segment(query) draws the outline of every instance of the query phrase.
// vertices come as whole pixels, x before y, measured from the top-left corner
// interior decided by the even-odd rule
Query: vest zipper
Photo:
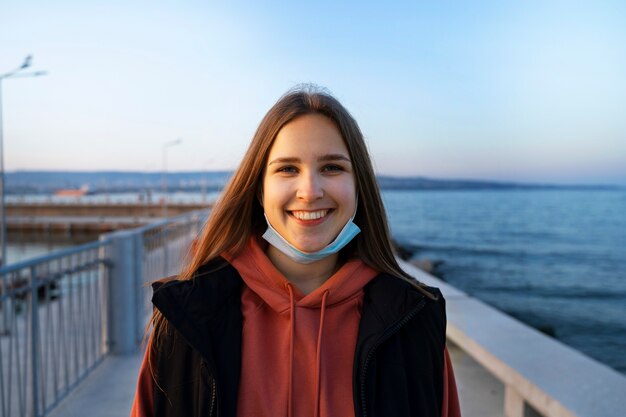
[[[217,384],[214,374],[210,373],[208,367],[204,361],[202,361],[200,366],[204,367],[207,373],[210,377],[211,393],[211,400],[209,410],[209,417],[219,416],[219,405],[217,399]],[[213,412],[216,411],[216,414]]]
[[[386,329],[368,352],[362,366],[361,382],[360,386],[361,392],[361,397],[362,417],[367,417],[367,413],[365,395],[366,375],[368,367],[374,353],[381,344],[397,332],[407,323],[424,307],[426,300],[422,299],[415,308],[408,313],[403,319]]]
[[[213,417],[214,416],[213,412],[215,408],[216,402],[216,393],[217,389],[215,380],[216,379],[212,378],[211,383],[211,401],[209,411],[209,417]]]

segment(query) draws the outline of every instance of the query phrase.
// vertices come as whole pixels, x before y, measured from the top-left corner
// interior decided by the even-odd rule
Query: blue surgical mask
[[[266,232],[261,236],[274,247],[294,261],[303,264],[308,264],[325,258],[330,255],[338,252],[348,244],[360,231],[359,227],[353,223],[354,215],[353,215],[339,233],[337,237],[331,243],[321,250],[314,252],[303,252],[293,246],[276,231],[272,226],[265,215],[268,226]]]

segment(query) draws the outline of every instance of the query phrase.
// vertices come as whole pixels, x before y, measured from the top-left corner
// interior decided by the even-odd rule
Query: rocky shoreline
[[[441,269],[445,261],[425,258],[420,259],[414,258],[417,250],[406,246],[392,239],[392,243],[397,256],[415,266],[421,270],[446,282],[446,280]]]
[[[419,248],[409,247],[392,239],[392,243],[397,256],[403,260],[415,266],[421,270],[447,283],[443,269],[445,261],[441,260],[425,258],[418,258]],[[533,320],[510,311],[499,309],[499,310],[512,317],[541,332],[553,338],[558,339],[555,327],[550,325],[537,325]],[[480,301],[488,303],[485,299]],[[492,307],[497,308],[491,304]]]

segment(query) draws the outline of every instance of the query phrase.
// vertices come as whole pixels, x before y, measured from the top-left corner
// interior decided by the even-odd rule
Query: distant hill
[[[130,172],[112,171],[90,172],[36,171],[16,171],[5,173],[5,190],[7,194],[50,194],[61,189],[77,189],[86,185],[91,193],[103,193],[132,192],[162,189],[163,175],[157,172]],[[591,186],[564,186],[545,184],[530,184],[506,182],[453,179],[436,179],[421,177],[406,177],[378,176],[377,180],[382,189],[397,190],[485,190],[508,189],[614,189],[619,187],[601,185]],[[187,191],[191,192],[203,190],[213,191],[222,189],[232,174],[232,171],[223,171],[201,172],[171,172],[167,174],[167,187],[169,191]]]
[[[382,189],[405,190],[496,190],[500,189],[504,190],[517,189],[614,189],[619,187],[605,185],[573,185],[537,184],[509,182],[490,181],[484,180],[448,179],[436,179],[421,177],[404,177],[378,176],[377,181]]]
[[[91,193],[130,192],[161,189],[163,182],[163,177],[162,173],[146,172],[131,172],[113,171],[83,172],[41,171],[18,171],[5,173],[6,190],[7,194],[45,194],[52,193],[60,189],[75,189],[86,185]],[[201,189],[212,190],[220,190],[233,173],[229,171],[216,171],[214,172],[172,172],[167,174],[167,187],[169,191],[186,190],[192,191]]]

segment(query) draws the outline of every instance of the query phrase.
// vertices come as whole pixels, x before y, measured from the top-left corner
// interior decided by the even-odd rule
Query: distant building
[[[89,192],[89,187],[86,185],[84,185],[78,189],[61,189],[54,192],[54,196],[65,197],[80,197],[88,194]]]

